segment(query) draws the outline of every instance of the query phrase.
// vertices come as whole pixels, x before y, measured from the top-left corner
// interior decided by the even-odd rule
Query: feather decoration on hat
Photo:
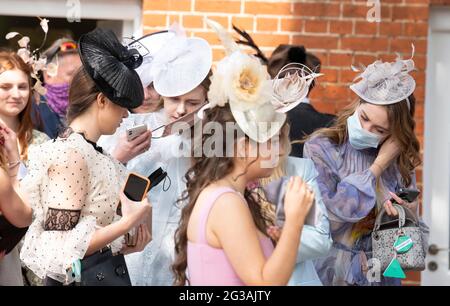
[[[211,27],[217,34],[223,45],[225,49],[226,55],[229,55],[236,51],[240,51],[240,49],[238,45],[234,40],[232,36],[224,29],[222,25],[221,26],[218,22],[208,19],[206,19],[206,21],[207,25]]]
[[[9,40],[17,36],[21,37],[17,42],[20,47],[16,53],[23,61],[31,67],[32,71],[31,76],[35,81],[33,89],[41,95],[46,95],[46,88],[42,84],[38,76],[39,72],[47,70],[51,73],[55,70],[54,64],[51,66],[46,65],[47,61],[46,56],[40,55],[40,51],[46,42],[48,30],[48,24],[49,20],[45,18],[36,17],[40,20],[40,25],[44,33],[44,38],[39,48],[31,51],[29,46],[30,40],[29,36],[24,36],[18,32],[10,32],[6,34],[5,39]]]
[[[415,81],[409,73],[415,69],[413,58],[415,49],[413,44],[411,58],[404,60],[398,53],[395,62],[384,62],[378,60],[366,67],[362,65],[359,68],[352,66],[353,71],[361,72],[353,81],[360,80],[349,87],[361,98],[370,103],[382,105],[386,105],[396,103],[404,100],[412,94],[415,88]]]

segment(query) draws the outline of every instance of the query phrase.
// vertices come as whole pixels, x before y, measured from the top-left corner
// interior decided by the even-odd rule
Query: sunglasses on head
[[[77,50],[78,48],[76,43],[71,41],[61,43],[49,56],[47,56],[48,61],[51,61],[58,53],[62,52],[63,53],[72,50]]]
[[[77,48],[77,44],[73,42],[65,42],[60,45],[58,52],[65,52],[69,50],[76,50]]]

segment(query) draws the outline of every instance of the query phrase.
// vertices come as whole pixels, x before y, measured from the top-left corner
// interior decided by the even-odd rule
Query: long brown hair
[[[93,103],[96,99],[99,93],[101,93],[92,79],[88,74],[83,67],[80,67],[75,74],[70,84],[69,93],[69,103],[66,116],[68,124],[69,124],[77,117],[85,112]]]
[[[187,242],[188,244],[187,230],[190,217],[199,195],[204,188],[230,174],[234,168],[234,159],[228,156],[224,150],[223,157],[206,157],[202,149],[202,157],[193,157],[193,165],[188,171],[185,176],[186,184],[186,188],[178,202],[179,206],[188,203],[182,208],[180,223],[175,235],[175,251],[176,257],[172,269],[175,275],[175,279],[174,284],[184,286],[188,280],[186,275],[187,261]],[[235,122],[230,109],[228,105],[224,107],[217,107],[211,110],[207,110],[205,113],[204,123],[209,122],[216,122],[221,124],[223,128],[221,136],[217,130],[212,134],[203,133],[201,141],[202,148],[206,141],[211,141],[211,137],[222,137],[223,141],[222,147],[225,151],[227,146],[226,139],[227,139],[225,126],[227,122]],[[246,188],[244,195],[249,207],[254,222],[256,226],[262,233],[266,233],[267,226],[270,222],[269,218],[260,204],[259,195],[247,189]]]
[[[0,168],[5,170],[5,171],[7,170],[6,165],[6,158],[3,153],[3,148],[0,147]],[[2,146],[1,143],[0,146]]]
[[[17,137],[19,141],[20,149],[20,156],[22,160],[28,160],[28,147],[32,140],[33,123],[31,118],[32,104],[32,94],[31,69],[15,52],[7,51],[0,51],[0,66],[5,70],[9,70],[18,69],[26,74],[29,86],[29,95],[27,103],[25,108],[18,114],[19,124],[19,128],[17,133]]]
[[[411,173],[417,166],[421,164],[420,149],[420,144],[414,132],[415,126],[414,114],[416,101],[414,95],[409,96],[410,107],[408,110],[408,105],[406,101],[384,106],[386,109],[390,126],[389,129],[392,137],[396,138],[400,147],[400,154],[397,160],[398,167],[404,184],[407,186],[411,184]],[[331,127],[319,129],[306,139],[317,136],[326,137],[336,144],[341,145],[345,143],[348,137],[347,128],[347,118],[351,116],[359,105],[366,102],[362,100],[357,100],[339,113],[335,122]]]

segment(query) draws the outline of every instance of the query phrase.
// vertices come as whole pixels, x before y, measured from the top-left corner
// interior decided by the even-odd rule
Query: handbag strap
[[[397,204],[393,204],[393,205],[397,210],[399,214],[399,219],[398,217],[399,223],[399,228],[402,228],[405,224],[406,214],[404,209],[401,205]],[[386,212],[384,206],[377,216],[374,228],[374,231],[378,231],[379,230],[381,225],[381,221]]]

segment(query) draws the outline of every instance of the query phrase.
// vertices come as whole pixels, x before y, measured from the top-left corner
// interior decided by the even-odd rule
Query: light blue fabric
[[[381,137],[378,135],[368,131],[363,128],[360,121],[359,115],[356,110],[353,115],[347,118],[347,126],[349,138],[350,143],[355,149],[360,150],[371,148],[377,148],[379,145]]]
[[[164,192],[162,183],[149,193],[149,200],[153,203],[152,220],[152,240],[142,252],[129,254],[125,257],[131,280],[133,285],[148,286],[169,286],[173,285],[173,275],[171,270],[171,266],[174,260],[174,235],[177,228],[181,215],[181,208],[176,202],[186,188],[183,178],[189,167],[190,163],[190,159],[185,157],[176,158],[170,159],[166,165],[162,165],[166,170],[171,179],[171,184],[168,190]],[[141,163],[142,171],[146,173],[151,172],[160,166],[159,162],[149,160],[147,163],[148,169]]]
[[[304,225],[301,237],[301,242],[297,256],[297,263],[292,276],[288,284],[289,286],[300,285],[321,286],[322,284],[314,266],[313,260],[327,256],[332,245],[329,222],[326,208],[323,202],[321,194],[316,180],[318,173],[315,168],[314,163],[309,159],[293,157],[288,157],[286,167],[286,176],[299,176],[315,191],[315,224]]]

